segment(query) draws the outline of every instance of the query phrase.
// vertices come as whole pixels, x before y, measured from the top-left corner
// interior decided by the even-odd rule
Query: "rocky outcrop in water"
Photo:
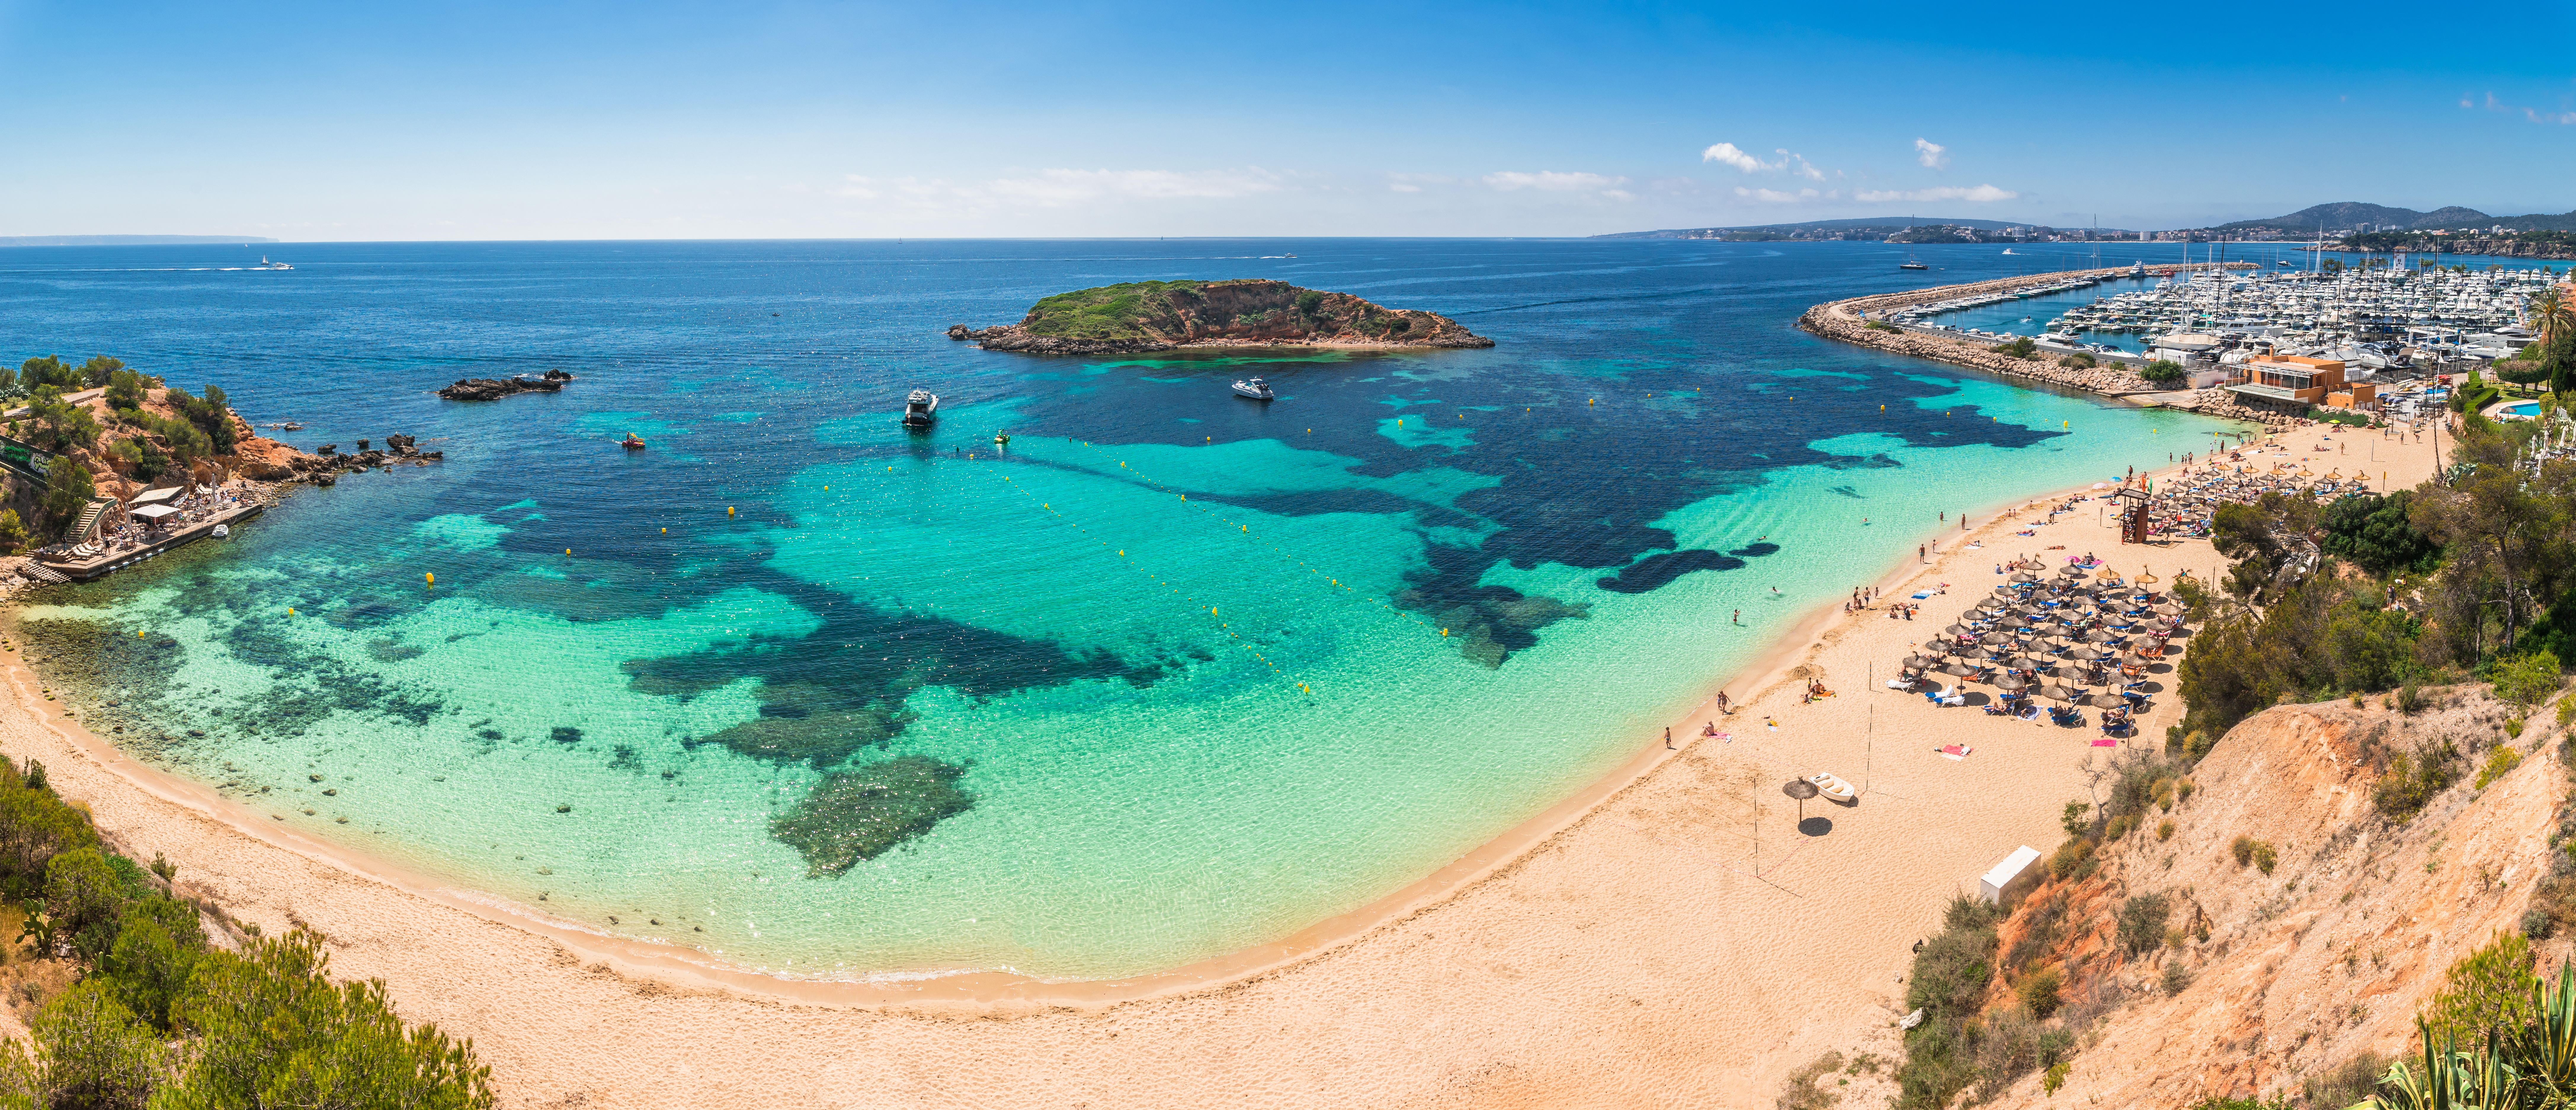
[[[1187,347],[1258,346],[1309,346],[1366,349],[1453,349],[1493,347],[1495,341],[1474,334],[1448,317],[1425,311],[1386,308],[1349,294],[1306,289],[1266,278],[1208,282],[1186,281],[1127,283],[1065,293],[1042,300],[1017,324],[978,329],[952,324],[945,333],[953,340],[975,342],[985,349],[1027,353],[1086,355],[1144,352]]]
[[[524,392],[558,392],[576,376],[559,369],[551,369],[536,377],[522,375],[505,379],[462,379],[436,392],[443,399],[465,401],[490,401]]]

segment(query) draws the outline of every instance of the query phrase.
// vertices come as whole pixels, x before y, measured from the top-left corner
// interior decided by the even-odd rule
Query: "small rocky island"
[[[1444,316],[1425,311],[1389,309],[1350,294],[1306,289],[1268,278],[1212,281],[1157,281],[1126,283],[1070,292],[1042,299],[1018,324],[975,329],[959,323],[946,330],[952,340],[973,341],[986,350],[1082,355],[1142,352],[1188,347],[1297,346],[1352,348],[1484,348],[1496,345]]]
[[[525,392],[559,392],[565,383],[573,380],[574,374],[558,369],[549,369],[540,378],[523,374],[509,379],[462,379],[436,392],[443,399],[466,401],[487,401]]]

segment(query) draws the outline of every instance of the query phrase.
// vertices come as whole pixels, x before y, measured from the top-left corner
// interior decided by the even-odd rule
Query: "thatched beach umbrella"
[[[2022,583],[2029,583],[2039,581],[2038,577],[2027,570],[2010,575],[2008,581]]]
[[[2125,708],[2128,703],[2123,699],[2115,695],[2106,693],[2092,696],[2087,703],[2098,708],[2111,709]]]
[[[1939,668],[1940,672],[1958,677],[1967,677],[1975,674],[1975,669],[1959,662],[1953,662]]]
[[[1783,792],[1799,802],[1799,820],[1803,824],[1803,802],[1816,796],[1820,791],[1815,784],[1804,779],[1795,779],[1783,784]]]
[[[2103,653],[2093,648],[2086,646],[2076,646],[2065,653],[2066,658],[2088,661],[2097,660],[2103,658]]]
[[[1938,666],[1941,662],[1940,658],[1920,654],[1907,657],[1903,664],[1910,669],[1920,670],[1931,667]]]
[[[2071,702],[2081,695],[2075,692],[2060,686],[2051,685],[2040,688],[2039,696],[2052,700],[2062,702]]]
[[[2097,629],[2085,635],[2084,639],[2089,643],[2099,644],[2107,643],[2116,638],[2115,636],[2106,630]]]
[[[1973,630],[1966,627],[1960,624],[1952,624],[1943,629],[1943,633],[1955,636],[1958,635],[1970,634]]]

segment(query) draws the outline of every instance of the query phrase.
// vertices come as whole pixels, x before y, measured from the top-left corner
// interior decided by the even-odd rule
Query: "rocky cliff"
[[[2570,789],[2550,711],[2537,712],[2519,740],[2504,725],[2519,712],[2476,686],[2431,692],[2441,707],[2403,715],[2377,700],[2276,707],[2239,724],[2189,774],[2198,788],[2170,810],[2170,836],[2145,826],[2104,850],[2101,875],[2062,891],[2066,920],[2088,943],[2073,946],[2066,961],[2071,993],[2099,998],[2107,1009],[2084,1028],[2055,1098],[2035,1071],[1988,1103],[2007,1106],[2188,1106],[2210,1097],[2283,1099],[2360,1060],[2409,1052],[2417,1012],[2443,987],[2449,966],[2523,922],[2551,868],[2557,821]],[[2460,778],[2402,824],[2378,810],[2372,795],[2391,755],[2447,744],[2461,752]],[[2117,899],[2153,892],[2172,901],[2168,943],[2128,956],[2110,938]],[[2501,744],[2531,755],[2481,789],[2472,773]],[[2537,947],[2542,968],[2553,970],[2568,948],[2565,936]],[[2002,928],[2007,949],[2027,926],[2028,908]],[[2241,837],[2268,849],[2243,860],[2234,847]],[[2009,1003],[2008,986],[1996,983],[1997,1003]]]
[[[1112,354],[1207,346],[1321,346],[1355,348],[1481,348],[1495,345],[1446,317],[1426,311],[1389,309],[1349,294],[1305,289],[1275,280],[1245,279],[1207,282],[1187,281],[1126,283],[1060,294],[1039,301],[1018,324],[976,329],[958,323],[947,330],[950,339],[976,342],[985,349],[1050,354]]]

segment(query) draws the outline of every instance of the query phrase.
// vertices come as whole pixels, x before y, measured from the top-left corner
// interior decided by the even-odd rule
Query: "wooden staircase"
[[[65,535],[66,540],[76,543],[86,542],[101,518],[114,501],[105,499],[94,499],[85,508]]]

